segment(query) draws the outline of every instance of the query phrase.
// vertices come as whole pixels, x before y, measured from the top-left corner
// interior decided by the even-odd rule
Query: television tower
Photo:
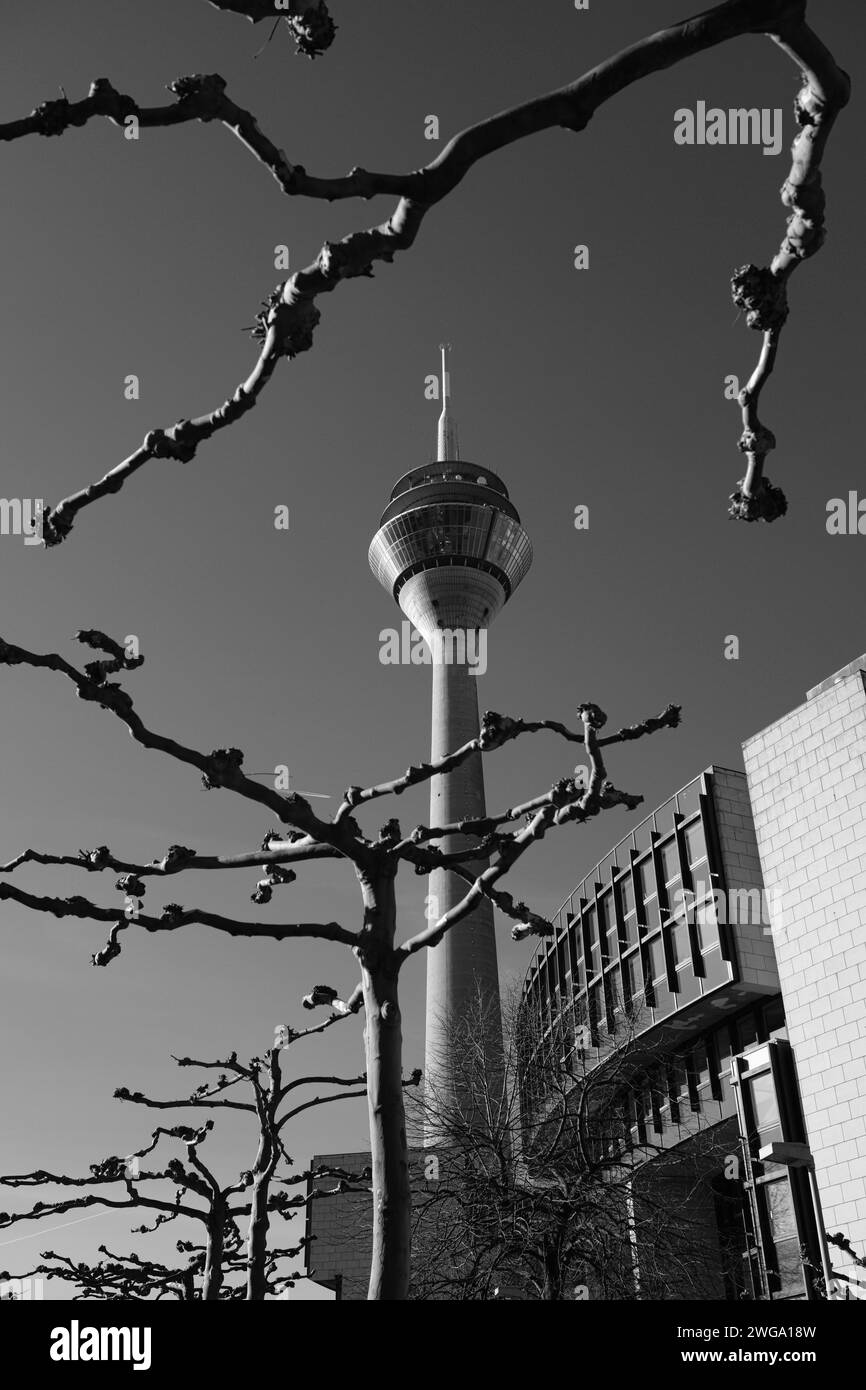
[[[500,477],[461,458],[451,404],[448,344],[442,346],[441,401],[436,462],[412,469],[396,482],[368,552],[371,570],[425,640],[433,656],[431,760],[439,759],[476,737],[479,731],[477,684],[479,649],[486,654],[486,629],[525,576],[532,561],[532,546]],[[467,1015],[479,993],[499,1024],[499,984],[492,904],[486,899],[427,952],[425,1083],[445,1099],[454,1094],[448,1075],[449,1035],[454,1024]],[[452,772],[433,778],[430,793],[430,825],[437,826],[486,815],[482,755],[478,752]],[[466,880],[439,868],[429,875],[429,914],[434,921],[461,900],[467,888]],[[462,836],[452,836],[438,842],[444,852],[453,852],[472,842]],[[484,871],[485,859],[466,864],[475,874]],[[443,631],[449,635],[451,644],[438,645]]]

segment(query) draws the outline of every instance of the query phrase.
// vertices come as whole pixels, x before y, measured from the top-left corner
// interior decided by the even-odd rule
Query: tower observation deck
[[[437,660],[437,632],[484,633],[529,570],[533,548],[502,480],[490,470],[461,459],[451,404],[447,347],[442,348],[441,408],[436,461],[410,470],[396,482],[369,550],[370,569],[430,646],[433,655],[431,760],[440,758],[478,736],[477,670],[469,661]],[[486,899],[427,953],[425,1086],[453,1104],[455,1093],[449,1074],[449,1056],[455,1030],[481,997],[498,1029],[500,1004],[492,905]],[[444,825],[486,814],[482,758],[478,753],[450,773],[431,781],[430,824]],[[441,868],[429,876],[428,911],[434,921],[463,899],[466,881]],[[454,835],[437,842],[445,853],[465,847],[465,838]],[[465,865],[476,874],[483,871],[487,861],[479,859]],[[458,652],[478,651],[476,643],[457,643]]]

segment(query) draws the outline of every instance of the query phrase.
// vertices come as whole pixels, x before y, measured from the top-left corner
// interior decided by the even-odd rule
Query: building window
[[[716,1030],[713,1038],[716,1054],[716,1072],[719,1084],[719,1092],[722,1103],[727,1112],[730,1108],[732,1097],[730,1074],[730,1063],[733,1050],[729,1027],[725,1024]]]
[[[631,1096],[632,1114],[631,1136],[633,1144],[637,1147],[645,1146],[647,1142],[647,1125],[652,1123],[651,1107],[649,1098],[648,1089],[645,1084],[638,1083]]]
[[[677,798],[679,814],[685,818],[689,818],[699,810],[700,804],[700,778],[696,780],[678,794]]]
[[[620,867],[617,862],[618,851],[612,851],[605,859],[600,862],[597,872],[597,878],[603,887],[607,887],[611,881],[612,876],[619,872]]]
[[[780,1140],[782,1132],[774,1081],[769,1069],[750,1078],[749,1088],[751,1107],[750,1121],[761,1146]]]
[[[704,860],[690,869],[692,883],[693,901],[698,904],[703,903],[705,899],[709,899],[704,909],[697,909],[712,911],[712,920],[716,920],[713,899],[714,887],[708,863]]]
[[[651,1107],[652,1126],[655,1132],[661,1136],[664,1132],[664,1108],[667,1100],[662,1069],[660,1068],[649,1077],[648,1088]]]
[[[638,899],[638,919],[650,930],[657,929],[660,924],[660,918],[659,909],[652,858],[648,858],[635,866],[635,881]]]
[[[587,985],[586,976],[582,957],[578,960],[577,970],[577,974],[573,977],[575,982],[575,995],[580,994],[585,992]]]
[[[596,916],[595,910],[591,908],[583,913],[583,929],[587,978],[594,978],[601,972],[601,957],[598,939]]]
[[[585,996],[576,1001],[574,1011],[576,1035],[576,1051],[583,1053],[587,1052],[592,1043],[588,1004]]]
[[[777,1141],[802,1142],[804,1132],[797,1102],[792,1055],[786,1041],[767,1043],[733,1060],[738,1079],[738,1113],[748,1176],[747,1185],[766,1272],[764,1298],[784,1299],[809,1297],[802,1251],[805,1247],[813,1266],[818,1262],[817,1233],[806,1178],[802,1171],[758,1159],[761,1149]],[[741,1036],[750,1036],[755,1026],[756,1014],[739,1021]]]
[[[802,1296],[803,1288],[803,1269],[793,1201],[787,1176],[783,1175],[773,1181],[759,1185],[757,1190],[759,1203],[764,1212],[775,1257],[775,1270],[778,1286],[773,1292],[778,1299]]]
[[[638,939],[637,921],[635,913],[635,904],[633,888],[630,874],[626,874],[617,880],[615,886],[615,891],[618,897],[623,923],[623,945],[627,947],[636,944]]]
[[[568,958],[567,940],[561,936],[557,943],[557,964],[560,996],[566,1001],[568,994],[568,978],[570,974],[570,962]]]
[[[659,851],[663,880],[666,885],[676,885],[680,877],[680,868],[679,853],[676,838],[672,838],[663,842],[659,847]]]
[[[608,1030],[611,1035],[615,1034],[622,1008],[622,992],[620,980],[619,966],[615,964],[605,972],[604,979]]]
[[[618,959],[618,931],[612,897],[609,892],[598,899],[597,905],[598,913],[598,922],[604,963],[608,964]]]
[[[684,921],[677,921],[672,923],[668,929],[668,933],[674,965],[679,970],[687,966],[691,969],[691,945],[688,927]]]
[[[697,1101],[696,1109],[705,1113],[712,1098],[710,1058],[706,1039],[702,1039],[695,1046],[692,1053],[691,1064]]]
[[[555,1022],[559,1011],[559,998],[556,985],[555,953],[547,956],[542,972],[543,986],[546,995],[549,1018],[549,1023]]]
[[[703,970],[702,987],[705,994],[730,980],[730,972],[727,962],[722,958],[719,944],[717,940],[703,952]]]
[[[603,988],[601,980],[590,988],[588,997],[589,1001],[589,1025],[594,1046],[599,1047],[599,1034],[602,1027],[606,1032],[606,1015]]]
[[[651,817],[640,824],[634,832],[634,843],[635,851],[640,855],[651,848],[653,829],[653,822]]]
[[[635,951],[623,959],[623,973],[628,1006],[635,1007],[640,1003],[643,990],[643,983],[641,974],[639,953]]]
[[[677,995],[677,1009],[695,1001],[700,997],[701,989],[701,981],[694,973],[690,965],[679,972],[678,983],[679,987]]]
[[[580,934],[576,927],[573,914],[566,914],[569,963],[574,990],[582,987],[578,984],[579,978],[578,964],[580,956]]]
[[[663,943],[660,934],[647,942],[647,979],[652,989],[652,1006],[661,1016],[669,1013],[674,1005],[674,999],[669,986]]]
[[[692,870],[703,860],[707,858],[707,847],[704,829],[701,820],[697,821],[685,826],[683,831],[686,848],[686,853],[689,865]]]
[[[677,1123],[684,1124],[691,1107],[691,1100],[688,1079],[687,1066],[682,1058],[674,1058],[671,1063],[669,1084],[671,1089],[672,1112],[676,1111]]]

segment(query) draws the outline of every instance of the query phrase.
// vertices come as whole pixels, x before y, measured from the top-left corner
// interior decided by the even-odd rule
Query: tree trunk
[[[563,1273],[558,1240],[547,1240],[545,1244],[543,1255],[544,1267],[544,1282],[541,1297],[543,1301],[563,1301]]]
[[[217,1205],[212,1210],[207,1225],[207,1236],[206,1257],[203,1276],[202,1293],[202,1301],[218,1301],[223,1281],[223,1254],[225,1227],[225,1211]]]
[[[374,880],[362,878],[369,938],[358,955],[361,963],[365,1013],[365,1045],[373,1191],[373,1245],[368,1300],[405,1300],[408,1296],[410,1268],[411,1195],[402,1080],[402,1034],[398,995],[398,962],[395,955],[396,907],[393,871]]]
[[[247,1243],[247,1278],[246,1301],[264,1301],[267,1283],[265,1272],[265,1265],[267,1253],[267,1238],[269,1226],[268,1204],[270,1181],[270,1173],[256,1180],[252,1189],[250,1218]]]

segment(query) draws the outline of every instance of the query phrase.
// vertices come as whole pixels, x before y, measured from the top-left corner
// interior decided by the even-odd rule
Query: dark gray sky
[[[712,761],[740,766],[740,742],[802,699],[806,689],[866,649],[862,612],[863,538],[826,535],[827,501],[865,487],[862,460],[862,171],[858,95],[833,132],[825,164],[829,235],[825,250],[796,273],[777,370],[761,412],[779,440],[767,471],[788,493],[790,514],[770,527],[730,523],[726,499],[740,476],[739,411],[723,394],[726,374],[749,375],[760,343],[729,301],[728,277],[742,262],[768,263],[780,240],[797,69],[766,39],[742,39],[638,84],[601,109],[585,133],[547,132],[489,159],[429,216],[411,253],[326,297],[313,351],[282,368],[252,415],[202,448],[193,464],[151,463],[118,495],[82,513],[68,542],[51,552],[0,539],[1,633],[7,640],[78,657],[68,638],[80,626],[139,636],[147,662],[127,683],[148,725],[204,748],[240,745],[252,770],[287,763],[299,788],[332,793],[398,772],[429,749],[429,670],[380,665],[379,630],[403,618],[367,570],[366,549],[395,478],[434,453],[436,406],[423,396],[443,336],[454,342],[453,390],[464,455],[502,474],[536,547],[533,570],[492,631],[481,707],[570,721],[581,700],[600,702],[616,727],[681,702],[685,724],[612,756],[610,776],[654,806]],[[147,132],[135,143],[104,122],[49,140],[32,137],[3,147],[2,495],[59,500],[120,461],[151,428],[216,406],[250,370],[255,347],[241,331],[274,283],[273,246],[288,243],[294,269],[311,262],[322,243],[387,217],[391,204],[290,202],[229,132],[216,125]],[[682,17],[674,0],[594,0],[585,14],[563,0],[333,2],[340,30],[332,52],[313,65],[296,58],[283,34],[254,62],[267,31],[194,0],[91,0],[75,5],[5,6],[2,120],[103,76],[149,105],[178,74],[218,71],[290,159],[317,173],[419,167],[443,147],[424,141],[424,116],[438,114],[443,135],[567,81],[635,38]],[[0,1025],[5,1059],[0,1169],[76,1168],[144,1141],[151,1118],[110,1100],[115,1085],[179,1094],[168,1053],[248,1055],[267,1046],[276,1022],[301,1022],[300,995],[319,980],[349,991],[356,975],[352,956],[328,945],[231,942],[194,927],[166,937],[127,933],[122,956],[103,972],[88,965],[106,935],[98,925],[57,923],[4,904]],[[44,671],[4,671],[0,857],[31,845],[65,853],[107,842],[117,855],[149,860],[177,841],[211,853],[255,848],[272,819],[131,741],[120,724]],[[524,861],[509,887],[546,914],[641,814],[612,813],[587,830],[561,832]],[[768,159],[759,148],[675,146],[674,111],[706,104],[784,108],[784,153]],[[489,805],[497,808],[542,789],[575,764],[568,748],[540,735],[486,761]],[[273,916],[358,922],[352,871],[324,864],[274,900]],[[810,20],[857,84],[866,30],[859,0],[812,0]],[[48,1245],[85,1257],[102,1241],[128,1248],[124,1218],[108,1215],[53,1236],[38,1232],[0,1251],[0,1266],[21,1264]],[[319,1110],[289,1141],[299,1162],[318,1149],[364,1147],[363,1105]],[[360,1020],[301,1051],[303,1069],[361,1069]],[[185,903],[245,913],[254,874],[182,887]],[[404,972],[407,1069],[423,1060],[424,960]],[[59,869],[19,875],[42,892],[96,891],[96,882]],[[222,1149],[226,1178],[251,1161],[250,1139],[232,1129]],[[423,911],[424,881],[408,875],[400,893],[408,932]],[[513,945],[502,922],[502,974],[523,974],[533,948]],[[425,818],[424,794],[393,807],[407,826]],[[277,503],[292,508],[288,535],[271,524]],[[590,270],[572,269],[575,244],[590,246]],[[123,400],[127,373],[141,377],[141,400]],[[575,505],[590,506],[590,531],[573,530]],[[740,636],[740,660],[723,659],[726,635]]]

